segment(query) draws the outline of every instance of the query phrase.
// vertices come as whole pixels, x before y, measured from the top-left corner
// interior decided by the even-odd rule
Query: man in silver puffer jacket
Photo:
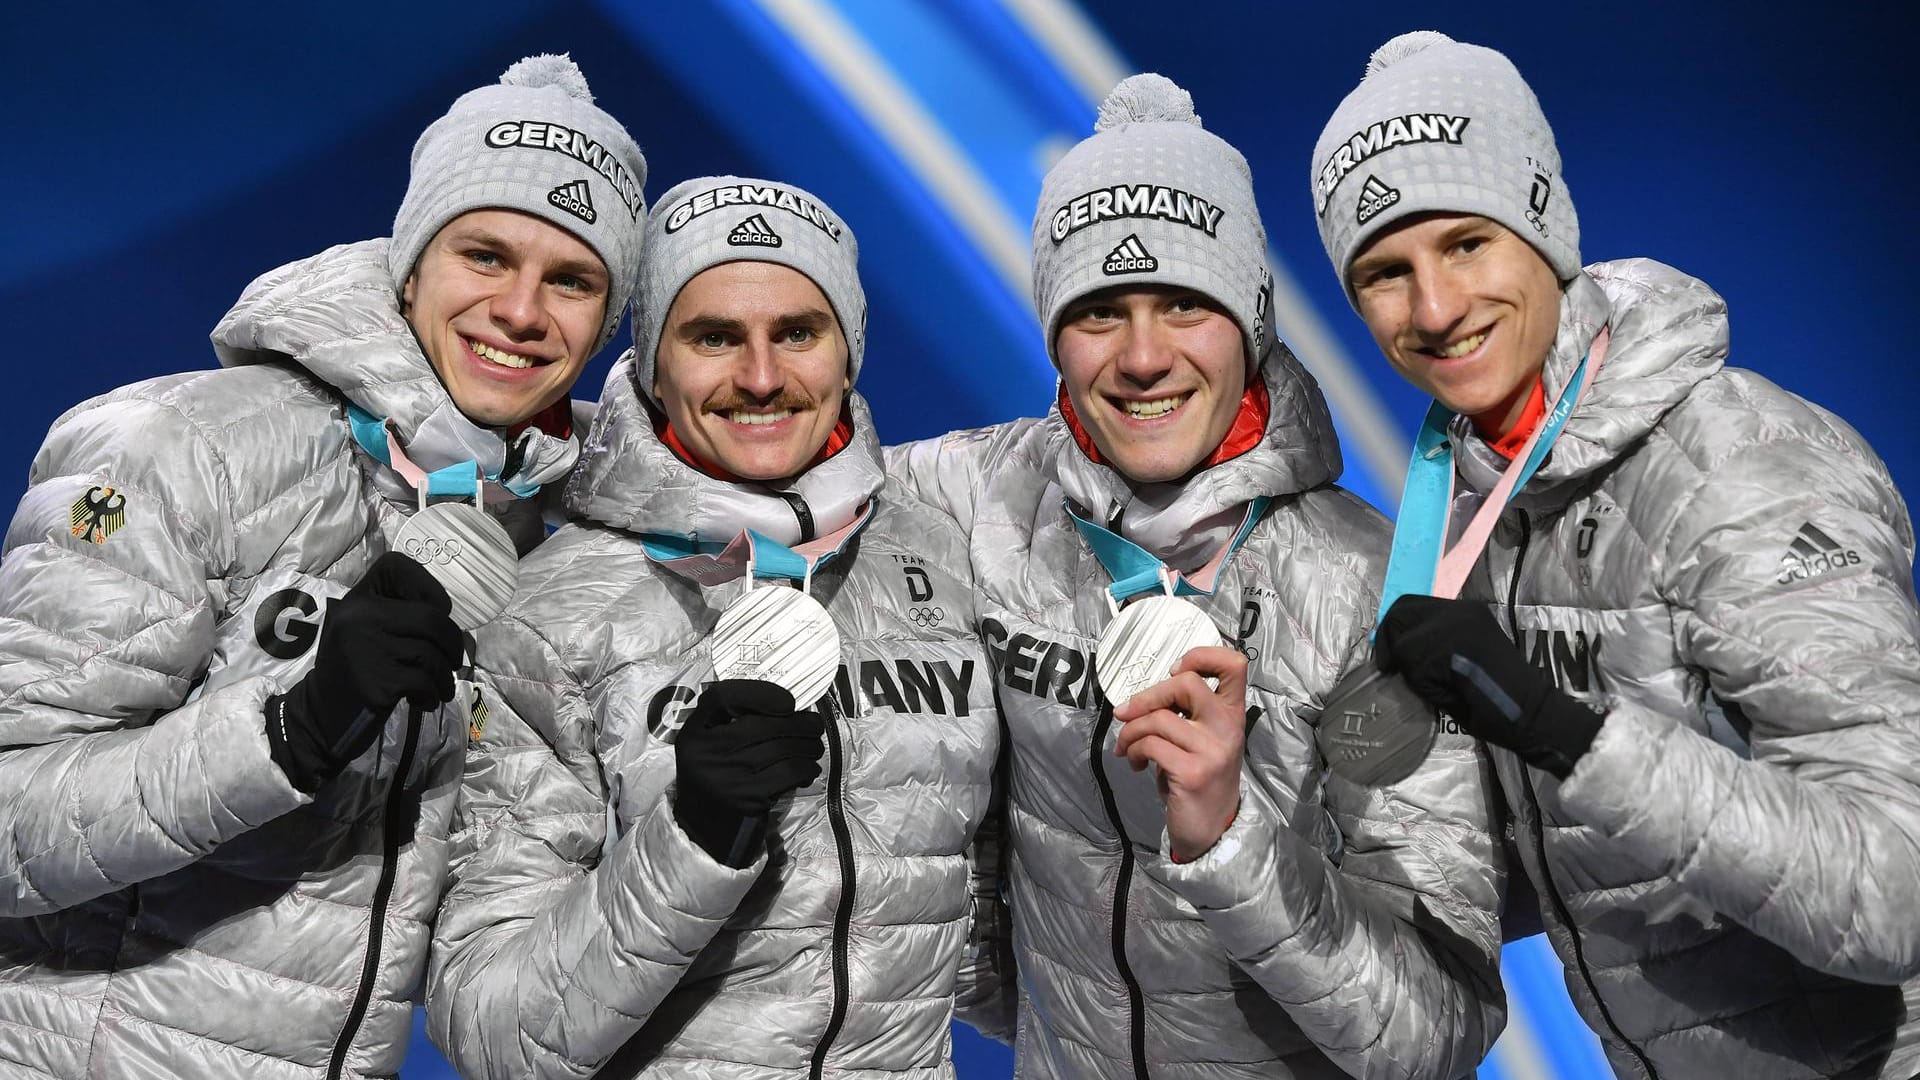
[[[1310,723],[1331,687],[1366,654],[1388,528],[1377,513],[1333,484],[1341,468],[1337,442],[1319,389],[1272,332],[1264,236],[1244,158],[1201,126],[1186,93],[1155,74],[1124,80],[1103,104],[1097,129],[1049,171],[1034,222],[1035,301],[1063,386],[1049,416],[890,449],[890,467],[953,511],[969,534],[978,599],[1010,739],[1009,894],[1019,972],[1018,1071],[1032,1077],[1459,1077],[1480,1062],[1504,1022],[1495,963],[1499,877],[1489,825],[1489,778],[1469,738],[1446,733],[1423,768],[1397,787],[1370,790],[1325,773]],[[1151,602],[1169,581],[1238,649],[1194,648],[1175,675],[1128,702],[1108,703],[1094,663],[1119,601]],[[1104,553],[1135,550],[1131,567]]]
[[[1551,132],[1532,93],[1504,55],[1424,31],[1387,42],[1328,125],[1313,158],[1322,238],[1360,313],[1395,368],[1438,400],[1420,446],[1433,446],[1439,492],[1457,478],[1461,513],[1488,496],[1510,464],[1552,450],[1510,503],[1488,502],[1498,521],[1459,601],[1405,594],[1381,623],[1383,662],[1495,748],[1515,841],[1575,1002],[1621,1077],[1912,1078],[1920,1066],[1920,626],[1912,584],[1913,533],[1902,500],[1874,452],[1838,418],[1748,372],[1727,366],[1726,306],[1706,285],[1650,260],[1579,265],[1578,229]],[[1423,514],[1403,506],[1395,552],[1448,531],[1445,498]]]
[[[952,522],[885,480],[870,415],[852,386],[862,360],[866,311],[852,231],[827,206],[790,184],[713,176],[682,183],[659,201],[646,235],[632,353],[615,368],[566,503],[574,519],[526,562],[517,599],[479,641],[489,717],[467,760],[450,885],[435,933],[428,1003],[432,1036],[468,1078],[951,1076],[949,1026],[956,1003],[993,1005],[995,930],[972,882],[993,886],[992,848],[973,872],[968,849],[989,808],[999,736],[992,688],[975,628],[965,544]],[[756,596],[824,607],[812,632],[772,636],[795,648],[818,648],[833,684],[818,705],[794,685],[715,666],[727,610]]]
[[[0,565],[0,939],[0,1077],[106,1078],[394,1076],[401,1064],[441,883],[468,722],[466,688],[454,686],[461,645],[445,589],[393,547],[396,532],[426,499],[483,499],[524,550],[545,536],[534,495],[578,458],[565,395],[584,363],[611,335],[630,292],[644,161],[620,125],[591,104],[579,71],[563,57],[535,57],[465,97],[422,135],[392,238],[337,247],[257,279],[213,333],[223,369],[169,376],[120,388],[60,417],[36,459]],[[591,141],[598,167],[552,143],[526,144],[517,133],[534,126]],[[547,200],[554,187],[591,194],[597,223]]]

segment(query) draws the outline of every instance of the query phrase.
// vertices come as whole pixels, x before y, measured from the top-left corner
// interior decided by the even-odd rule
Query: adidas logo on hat
[[[1158,260],[1147,251],[1136,234],[1130,234],[1107,256],[1103,266],[1104,274],[1115,275],[1138,272],[1150,272],[1158,269]]]
[[[597,215],[590,196],[588,182],[583,179],[558,186],[548,192],[547,199],[549,203],[591,224],[596,221]]]
[[[1357,223],[1364,224],[1384,210],[1392,206],[1400,200],[1401,194],[1398,190],[1390,187],[1373,175],[1369,175],[1363,184],[1359,197],[1356,216]]]
[[[783,240],[768,224],[763,215],[757,213],[744,220],[729,234],[727,241],[730,245],[741,246],[756,246],[777,247],[782,246]]]
[[[1862,560],[1857,551],[1842,548],[1841,544],[1810,523],[1803,523],[1787,554],[1782,559],[1780,576],[1776,579],[1779,584],[1786,584],[1818,576],[1832,570],[1861,564]]]

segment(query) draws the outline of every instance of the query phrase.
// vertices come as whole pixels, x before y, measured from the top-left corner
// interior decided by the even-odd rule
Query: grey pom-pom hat
[[[601,257],[611,277],[605,322],[594,347],[596,352],[611,339],[633,293],[646,210],[642,189],[646,178],[645,157],[622,125],[595,105],[584,76],[568,56],[545,54],[524,58],[508,68],[497,83],[466,92],[418,138],[412,154],[410,182],[394,221],[389,261],[396,289],[402,288],[427,244],[448,222],[469,211],[495,208],[519,211],[545,220],[579,237]]]
[[[1560,174],[1561,160],[1553,134],[1532,90],[1504,54],[1432,31],[1415,31],[1392,38],[1373,53],[1361,82],[1338,106],[1319,137],[1312,159],[1314,206],[1323,245],[1345,288],[1350,264],[1367,242],[1389,226],[1411,215],[1430,212],[1477,214],[1495,221],[1531,243],[1563,283],[1581,271],[1578,217]]]
[[[1046,174],[1033,225],[1034,301],[1052,361],[1060,365],[1055,345],[1063,311],[1081,296],[1115,286],[1160,285],[1190,288],[1220,304],[1240,326],[1250,361],[1260,364],[1274,341],[1265,231],[1255,202],[1249,167],[1240,152],[1202,126],[1189,94],[1164,76],[1144,72],[1121,81],[1101,105],[1093,134],[1069,150]]]

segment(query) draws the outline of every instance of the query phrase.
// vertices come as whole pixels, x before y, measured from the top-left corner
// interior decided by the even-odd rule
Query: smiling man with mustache
[[[776,183],[713,176],[683,183],[661,199],[649,225],[634,318],[636,348],[613,372],[567,503],[575,518],[525,564],[516,601],[480,639],[491,715],[464,782],[453,883],[440,915],[428,1001],[434,1037],[468,1078],[950,1074],[948,1025],[956,1006],[997,1005],[986,959],[1005,939],[989,917],[994,849],[968,850],[988,810],[999,739],[994,699],[975,625],[964,540],[951,521],[885,480],[872,420],[854,386],[864,354],[865,303],[852,231],[807,192]],[[735,614],[759,602],[811,615],[734,634]],[[805,690],[780,658],[814,651],[821,663],[818,685]],[[1006,1018],[965,1013],[991,1029]]]

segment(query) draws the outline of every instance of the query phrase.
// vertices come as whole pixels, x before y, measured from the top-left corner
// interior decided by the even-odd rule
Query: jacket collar
[[[1557,337],[1541,374],[1548,401],[1556,399],[1602,326],[1612,327],[1607,358],[1537,474],[1514,504],[1549,506],[1563,502],[1571,488],[1626,453],[1700,382],[1722,368],[1728,351],[1728,328],[1724,300],[1704,283],[1653,260],[1637,259],[1593,264],[1564,289]],[[1482,494],[1494,488],[1507,465],[1474,431],[1469,419],[1459,416],[1450,429],[1459,474],[1466,487]]]

